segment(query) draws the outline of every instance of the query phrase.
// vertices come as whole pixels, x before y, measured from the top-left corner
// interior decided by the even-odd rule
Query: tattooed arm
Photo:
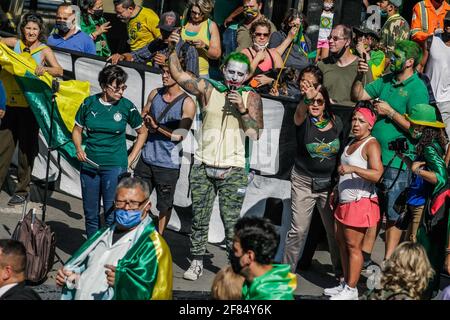
[[[187,72],[182,69],[181,65],[177,56],[176,50],[173,49],[170,53],[169,58],[169,67],[172,78],[186,91],[196,97],[203,107],[207,105],[212,88],[208,81],[198,78]],[[176,33],[172,33],[168,40],[171,42],[176,44],[179,40],[179,35]]]
[[[229,101],[235,106],[237,110],[241,115],[241,119],[243,127],[245,133],[250,139],[254,140],[258,140],[262,132],[263,126],[263,121],[262,102],[261,98],[258,94],[254,92],[250,92],[247,99],[247,109],[243,102],[242,96],[236,91],[231,91],[228,95]]]

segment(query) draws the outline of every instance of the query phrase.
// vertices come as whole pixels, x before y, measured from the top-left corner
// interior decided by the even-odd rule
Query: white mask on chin
[[[268,41],[267,43],[266,43],[263,45],[257,44],[259,43],[254,43],[253,45],[254,49],[258,52],[260,51],[264,51],[267,47],[269,43]]]
[[[227,63],[228,64],[224,67],[223,71],[225,82],[225,83],[229,88],[234,87],[236,88],[242,86],[248,74],[248,67],[245,63],[237,61],[232,60]]]

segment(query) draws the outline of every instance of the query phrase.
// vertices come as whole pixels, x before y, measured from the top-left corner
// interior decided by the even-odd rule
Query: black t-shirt
[[[296,128],[297,148],[297,152],[295,160],[295,169],[301,174],[311,177],[330,177],[333,173],[336,167],[338,157],[342,148],[342,135],[343,125],[341,119],[337,116],[335,116],[333,127],[326,131],[320,131],[311,121],[308,115],[304,122]]]

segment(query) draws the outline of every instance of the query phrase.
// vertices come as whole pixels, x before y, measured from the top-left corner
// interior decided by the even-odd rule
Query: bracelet
[[[308,105],[312,103],[314,101],[311,99],[309,99],[305,96],[303,99],[304,104]]]
[[[244,112],[240,112],[239,110],[239,112],[241,116],[247,115],[249,112],[248,108],[247,110],[246,108]]]

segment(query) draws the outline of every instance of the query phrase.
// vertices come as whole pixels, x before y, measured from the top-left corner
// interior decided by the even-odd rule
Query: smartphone
[[[86,162],[91,165],[94,166],[97,170],[100,166],[99,165],[90,159],[86,157]]]

